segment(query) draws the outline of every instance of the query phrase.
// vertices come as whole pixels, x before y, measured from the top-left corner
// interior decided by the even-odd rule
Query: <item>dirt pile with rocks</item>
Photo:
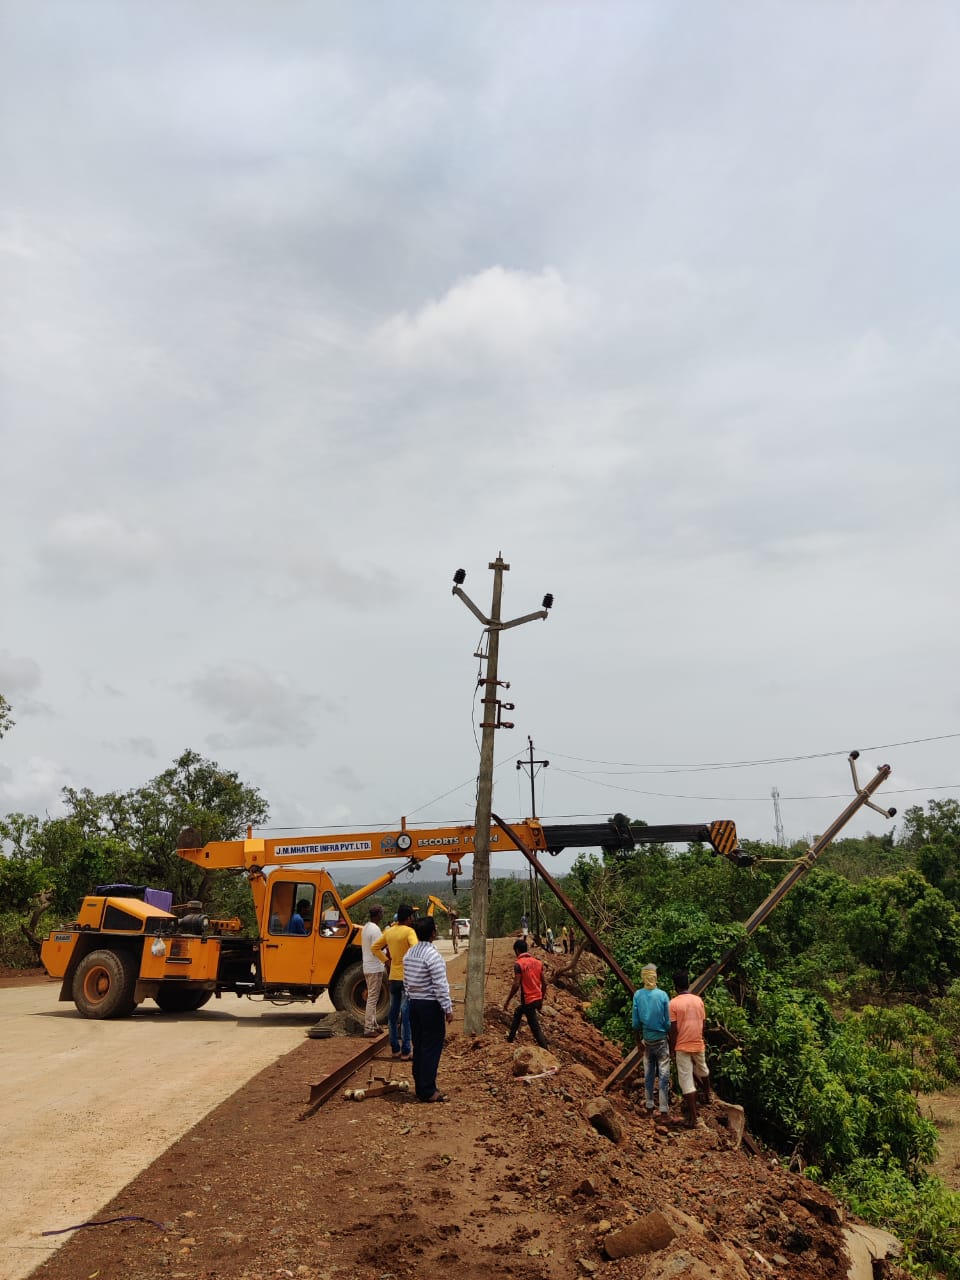
[[[467,1038],[459,1027],[465,967],[463,953],[449,967],[458,1013],[441,1062],[439,1082],[450,1101],[424,1106],[409,1091],[347,1101],[343,1088],[304,1120],[310,1086],[344,1063],[364,1042],[339,1035],[310,1040],[262,1073],[164,1152],[96,1217],[125,1220],[73,1231],[62,1248],[33,1273],[36,1280],[153,1280],[277,1280],[390,1280],[448,1272],[459,1280],[559,1280],[574,1276],[691,1280],[781,1277],[787,1280],[841,1280],[850,1273],[841,1209],[825,1190],[738,1145],[729,1110],[718,1104],[701,1110],[706,1127],[657,1129],[645,1115],[641,1090],[616,1091],[601,1099],[599,1087],[621,1056],[586,1020],[578,993],[553,985],[542,1017],[551,1050],[537,1050],[524,1023],[515,1045],[504,1042],[508,1020],[500,1008],[513,974],[510,939],[491,943],[484,1036]],[[388,1046],[347,1083],[358,1088],[409,1075],[410,1064],[391,1061]],[[50,1175],[69,1180],[69,1135],[65,1135],[63,1164]],[[891,1262],[875,1265],[873,1275],[902,1276]],[[549,956],[546,967],[562,967],[566,958]]]

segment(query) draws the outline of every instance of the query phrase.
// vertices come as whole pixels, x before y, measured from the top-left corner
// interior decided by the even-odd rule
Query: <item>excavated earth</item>
[[[451,1100],[423,1106],[407,1092],[347,1101],[343,1088],[305,1119],[310,1088],[364,1046],[361,1038],[338,1034],[309,1040],[256,1077],[165,1151],[95,1217],[133,1219],[74,1230],[61,1248],[33,1272],[33,1280],[385,1280],[446,1274],[459,1280],[557,1280],[578,1276],[691,1280],[782,1277],[786,1280],[839,1280],[851,1273],[840,1208],[827,1192],[769,1159],[736,1146],[720,1106],[705,1109],[706,1128],[660,1132],[647,1121],[637,1089],[610,1093],[621,1140],[603,1135],[585,1116],[621,1053],[584,1019],[582,1002],[573,991],[553,986],[543,1015],[553,1057],[537,1061],[525,1024],[515,1045],[505,1043],[506,1018],[499,1009],[512,977],[511,939],[491,943],[484,1036],[467,1038],[460,1028],[466,956],[462,953],[449,968],[458,1013],[440,1064],[440,1084]],[[376,1083],[375,1077],[409,1077],[409,1065],[391,1062],[388,1047],[347,1082],[356,1088]],[[653,1251],[614,1258],[607,1256],[632,1237]],[[519,1079],[515,1071],[556,1066],[555,1074]],[[892,1263],[881,1263],[873,1275],[903,1276]],[[546,966],[563,967],[566,958],[550,956]],[[68,1165],[50,1175],[70,1178]]]

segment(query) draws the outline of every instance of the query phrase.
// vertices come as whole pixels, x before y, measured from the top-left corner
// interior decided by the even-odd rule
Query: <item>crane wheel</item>
[[[161,1010],[167,1013],[181,1013],[194,1012],[203,1006],[212,998],[213,992],[208,990],[198,990],[193,987],[186,987],[176,983],[163,982],[160,986],[154,999]]]
[[[367,984],[361,963],[354,963],[345,968],[331,985],[329,992],[331,1000],[337,1010],[350,1014],[357,1022],[364,1023],[367,995]],[[384,1019],[389,1011],[390,991],[385,979],[381,987],[376,1013],[378,1021]]]
[[[135,1008],[135,992],[138,970],[138,960],[131,952],[102,949],[90,952],[79,963],[73,977],[71,991],[75,1006],[86,1018],[105,1019],[129,1016]]]

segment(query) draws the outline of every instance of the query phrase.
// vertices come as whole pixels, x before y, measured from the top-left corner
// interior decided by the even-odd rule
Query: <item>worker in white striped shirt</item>
[[[444,960],[434,944],[436,926],[433,917],[423,917],[414,924],[418,942],[404,955],[404,983],[409,1007],[413,1044],[413,1075],[416,1094],[420,1102],[445,1102],[449,1098],[437,1088],[437,1073],[445,1039],[445,1024],[453,1020],[453,1008]]]

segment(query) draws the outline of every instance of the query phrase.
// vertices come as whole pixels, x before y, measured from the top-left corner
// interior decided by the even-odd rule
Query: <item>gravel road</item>
[[[0,1280],[21,1280],[69,1236],[42,1237],[40,1233],[86,1222],[140,1171],[214,1107],[262,1069],[303,1041],[306,1028],[332,1008],[325,997],[315,1005],[273,1006],[227,996],[190,1015],[168,1015],[148,1001],[132,1017],[112,1022],[82,1019],[71,1004],[58,1002],[59,983],[44,983],[0,989],[0,1068],[3,1090],[0,1154]]]

